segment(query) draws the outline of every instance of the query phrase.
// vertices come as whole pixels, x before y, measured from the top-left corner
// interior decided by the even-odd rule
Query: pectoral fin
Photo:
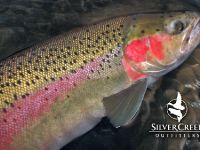
[[[114,95],[106,98],[103,100],[104,106],[106,110],[107,115],[113,125],[116,127],[122,126],[128,124],[136,115],[142,103],[147,87],[147,79],[143,79],[126,89],[121,92]]]

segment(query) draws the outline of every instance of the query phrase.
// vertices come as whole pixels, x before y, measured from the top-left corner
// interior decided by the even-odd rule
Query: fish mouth
[[[184,38],[180,48],[180,53],[178,57],[177,55],[177,61],[182,62],[187,58],[200,43],[200,16],[199,18],[194,20],[193,22],[193,26],[190,27],[187,32]]]
[[[200,16],[198,19],[193,21],[194,22],[192,27],[190,28],[185,37],[183,41],[183,47],[181,47],[182,51],[181,49],[181,53],[185,53],[184,54],[192,52],[193,48],[194,50],[196,46],[199,45],[200,41]]]

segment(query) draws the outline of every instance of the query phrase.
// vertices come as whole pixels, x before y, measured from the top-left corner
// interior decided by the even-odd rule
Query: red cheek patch
[[[172,37],[166,34],[153,34],[155,35],[147,36],[138,39],[132,40],[125,48],[125,53],[123,61],[124,68],[129,77],[134,80],[137,80],[141,78],[146,77],[146,75],[136,71],[127,63],[127,61],[131,61],[137,65],[137,63],[139,63],[147,61],[151,61],[153,59],[157,59],[155,60],[161,61],[166,58],[165,57],[164,52],[164,48],[163,44],[170,41]],[[149,54],[147,58],[147,51],[148,53]]]
[[[151,57],[149,58],[153,57],[160,61],[161,61],[165,58],[163,48],[163,43],[167,42],[171,40],[171,38],[169,35],[165,34],[154,34],[154,35],[143,37],[139,39],[134,40],[129,43],[125,49],[125,54],[126,58],[127,58],[132,61],[136,63],[145,61],[146,59],[146,55],[149,50]]]
[[[159,34],[151,36],[150,37],[149,39],[150,43],[150,50],[152,54],[156,59],[161,61],[162,60],[164,59],[163,47],[162,42],[165,42],[163,41],[162,40],[161,35],[157,35]]]
[[[146,75],[136,71],[137,70],[133,70],[133,68],[129,65],[125,59],[123,59],[122,62],[125,70],[127,74],[131,79],[135,81],[142,78],[146,77]]]
[[[135,62],[141,62],[145,60],[145,56],[149,48],[148,45],[148,38],[146,37],[147,38],[143,38],[131,41],[125,49],[125,53],[126,57],[129,57],[127,58]]]

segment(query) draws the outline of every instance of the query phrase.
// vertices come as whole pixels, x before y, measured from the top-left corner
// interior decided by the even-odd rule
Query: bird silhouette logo
[[[188,109],[186,104],[182,99],[180,92],[177,93],[177,98],[170,101],[167,105],[167,114],[173,119],[178,120],[179,123],[183,118],[184,118],[187,113],[187,109]]]

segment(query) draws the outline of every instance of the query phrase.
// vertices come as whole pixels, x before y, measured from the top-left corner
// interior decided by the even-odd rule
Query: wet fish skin
[[[0,125],[2,130],[0,130],[1,139],[0,148],[3,149],[34,149],[56,149],[77,136],[93,127],[105,114],[101,101],[102,97],[111,95],[113,91],[118,92],[120,88],[125,88],[130,84],[121,64],[122,52],[119,45],[122,43],[123,33],[122,33],[124,25],[127,20],[127,16],[122,18],[114,19],[96,25],[74,30],[34,46],[0,62],[1,82],[0,108],[2,109],[0,117],[1,120]]]
[[[163,26],[163,21],[172,21],[183,16],[188,19],[186,14],[179,13],[171,17],[166,14],[153,15],[157,18],[164,16],[162,19],[152,20],[152,15],[137,15],[135,20],[133,16],[121,17],[102,22],[98,24],[73,30],[27,49],[8,58],[0,62],[0,79],[1,83],[0,90],[0,126],[0,149],[58,149],[76,137],[84,133],[96,125],[102,117],[108,115],[102,102],[102,98],[110,96],[127,88],[142,78],[148,78],[153,75],[152,70],[158,68],[165,72],[165,73],[178,64],[174,63],[169,69],[168,62],[175,62],[180,57],[187,55],[192,51],[197,43],[191,43],[195,46],[189,47],[186,43],[188,52],[174,57],[167,55],[161,60],[156,57],[152,58],[149,64],[153,64],[154,68],[148,67],[141,69],[134,57],[127,56],[130,52],[138,55],[134,49],[127,50],[130,44],[138,40],[142,44],[136,46],[144,46],[149,39],[145,39],[146,35],[153,37],[158,34],[162,37],[163,33],[171,38],[176,39],[176,41],[170,41],[173,48],[176,50],[180,48],[180,42],[183,42],[183,35],[175,35],[167,32]],[[187,28],[192,30],[198,17],[189,13],[193,17],[194,21],[190,21],[191,27]],[[131,30],[134,24],[134,20],[141,27],[136,30]],[[137,51],[143,56],[147,54],[142,51]],[[149,61],[143,60],[138,62],[146,64]],[[162,44],[166,42],[166,39],[161,39]],[[162,27],[159,31],[155,30],[159,27]],[[165,50],[165,44],[161,50]],[[140,32],[145,29],[146,33]],[[151,29],[146,28],[151,25]],[[181,52],[177,50],[177,55]],[[139,24],[145,22],[147,24]],[[137,59],[141,60],[142,57]]]

